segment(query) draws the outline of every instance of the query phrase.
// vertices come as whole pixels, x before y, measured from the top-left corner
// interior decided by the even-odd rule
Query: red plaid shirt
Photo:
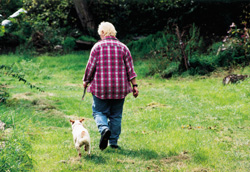
[[[91,84],[88,88],[88,92],[90,92],[97,97],[101,99],[121,99],[125,98],[128,93],[132,92],[132,87],[131,89],[130,81],[137,76],[134,70],[133,62],[132,57],[128,48],[115,37],[111,36],[107,36],[102,40],[95,44],[91,50],[89,60],[84,74],[83,81]]]

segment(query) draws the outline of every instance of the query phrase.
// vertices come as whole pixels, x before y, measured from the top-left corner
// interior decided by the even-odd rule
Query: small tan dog
[[[85,147],[85,151],[89,152],[88,153],[89,156],[90,154],[90,147],[91,149],[90,140],[90,136],[86,128],[83,127],[82,122],[83,121],[85,120],[83,119],[79,120],[70,120],[70,121],[72,125],[72,130],[73,138],[75,145],[75,147],[77,150],[80,158],[81,156],[80,148],[84,145]]]

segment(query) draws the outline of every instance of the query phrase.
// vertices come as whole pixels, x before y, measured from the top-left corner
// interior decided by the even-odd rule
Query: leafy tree
[[[22,0],[1,0],[0,3],[0,14],[1,14],[3,19],[6,19],[18,9],[22,7],[23,3],[22,4]]]

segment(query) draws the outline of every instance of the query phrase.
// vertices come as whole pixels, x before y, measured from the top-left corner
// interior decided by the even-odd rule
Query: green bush
[[[76,47],[75,38],[71,37],[66,37],[64,41],[63,42],[63,46],[65,50],[69,52],[70,51],[71,51]]]
[[[244,27],[242,28],[237,27],[235,23],[230,24],[230,29],[227,33],[229,34],[224,38],[223,43],[219,48],[217,53],[220,58],[220,65],[223,66],[232,66],[236,64],[242,64],[240,65],[245,66],[249,65],[250,61],[250,54],[249,56],[250,48],[250,37],[249,39],[250,29],[248,28],[247,27],[247,23],[243,22]]]
[[[167,78],[171,77],[173,74],[178,74],[179,70],[179,67],[180,63],[178,62],[170,62],[167,67],[162,73],[162,77]]]
[[[83,35],[81,36],[77,39],[84,41],[96,42],[98,41],[94,38],[90,36],[86,35]]]
[[[154,35],[150,35],[137,41],[133,41],[128,44],[128,46],[132,52],[133,57],[136,59],[140,58],[141,59],[150,59],[151,63],[150,62],[148,66],[149,70],[147,74],[152,75],[159,74],[161,77],[166,78],[170,77],[176,73],[180,73],[184,71],[183,66],[182,67],[184,53],[190,59],[197,60],[197,54],[201,54],[204,48],[203,40],[200,36],[199,29],[194,25],[192,25],[186,35],[181,35],[181,42],[177,36],[177,31],[172,31],[169,28],[162,32],[158,32]],[[183,49],[181,49],[180,42],[184,43],[183,44]],[[200,65],[200,63],[195,62],[194,65]],[[196,56],[196,58],[192,58]]]
[[[156,51],[163,49],[169,50],[167,49],[172,47],[169,46],[168,48],[167,46],[172,43],[177,41],[177,39],[175,35],[171,34],[167,34],[164,32],[158,32],[155,34],[151,34],[146,37],[140,39],[136,41],[132,41],[129,43],[128,44],[129,49],[133,52],[133,56],[135,59],[140,58],[140,59],[147,58],[151,58],[152,55],[149,53],[157,53]]]
[[[198,74],[199,75],[204,75],[215,70],[218,65],[218,56],[214,55],[198,55],[196,56],[195,56],[189,61],[190,63],[189,74],[194,75]]]

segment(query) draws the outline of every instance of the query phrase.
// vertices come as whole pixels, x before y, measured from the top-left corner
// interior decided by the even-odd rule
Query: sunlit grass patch
[[[31,73],[32,82],[44,89],[44,93],[32,90],[14,80],[4,79],[0,80],[11,85],[11,95],[6,104],[0,106],[0,120],[5,122],[10,137],[1,136],[2,140],[12,140],[13,133],[18,134],[17,142],[25,141],[29,146],[26,153],[32,160],[28,168],[38,171],[91,171],[128,171],[238,171],[248,171],[250,157],[249,142],[250,138],[249,133],[250,79],[246,80],[237,84],[222,86],[222,77],[216,74],[214,76],[174,78],[169,80],[164,80],[152,78],[142,78],[144,67],[140,67],[139,78],[138,82],[140,91],[139,97],[135,99],[131,94],[126,97],[122,125],[122,132],[118,143],[122,150],[115,150],[108,148],[103,151],[99,150],[100,135],[92,116],[92,96],[88,92],[82,102],[81,97],[83,93],[82,78],[85,66],[88,59],[88,53],[82,53],[55,57],[45,56],[32,59],[32,63],[40,63],[41,76],[33,77]],[[73,142],[71,125],[68,119],[78,119],[85,118],[84,126],[90,131],[92,149],[90,157],[83,153],[83,158],[79,159]],[[6,63],[11,63],[18,58],[2,57]],[[244,72],[250,71],[247,67]]]

